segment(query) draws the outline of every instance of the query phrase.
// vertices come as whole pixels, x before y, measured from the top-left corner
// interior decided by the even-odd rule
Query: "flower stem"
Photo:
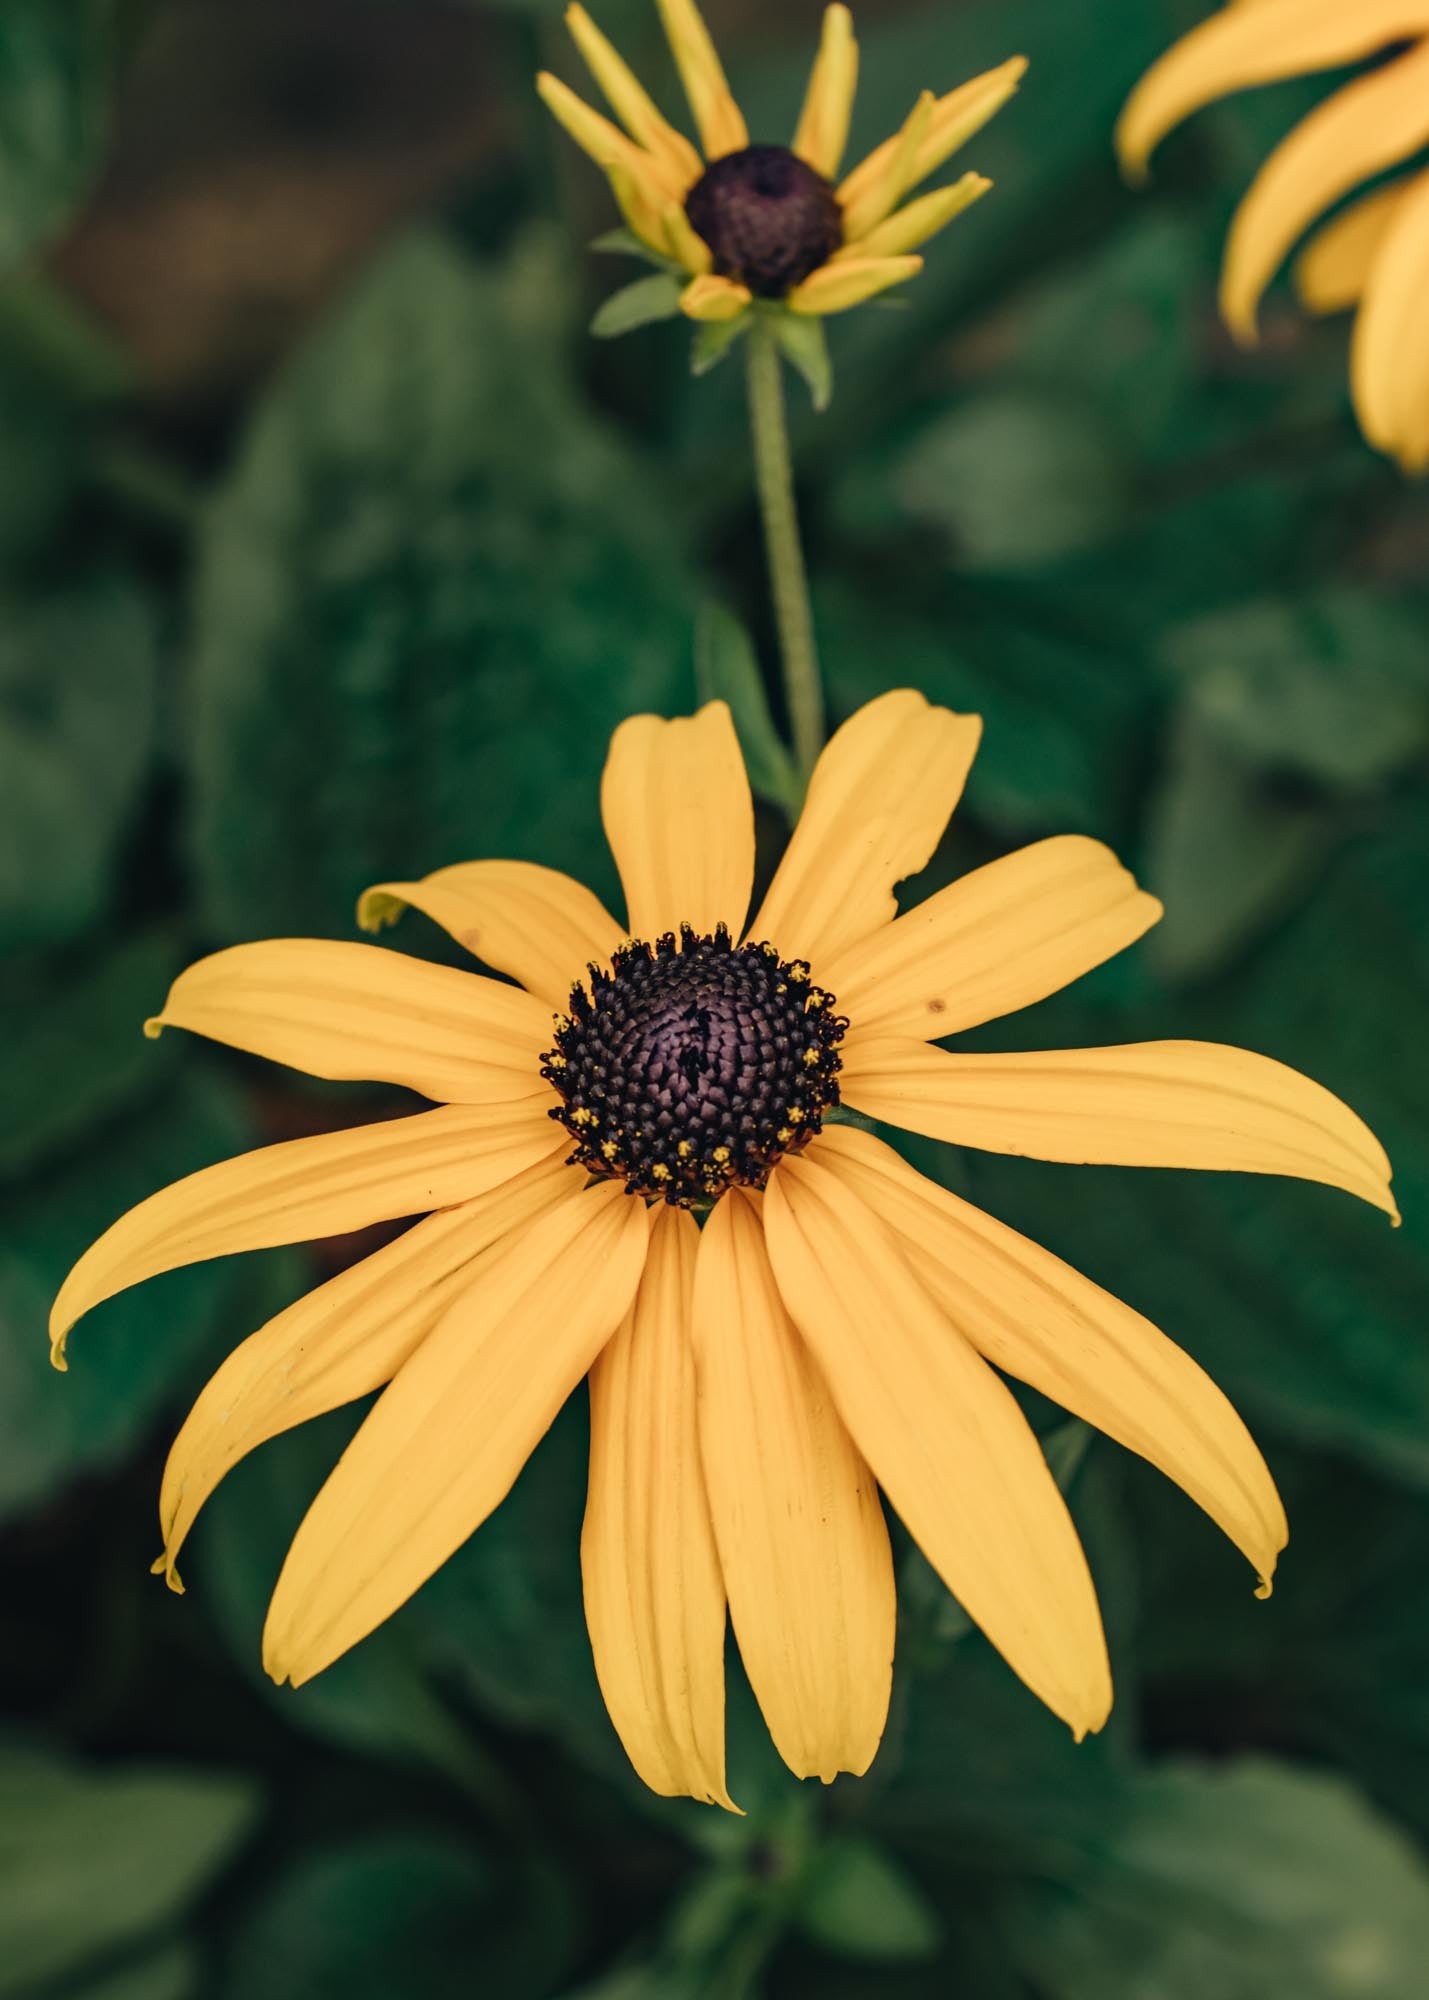
[[[746,339],[748,401],[756,475],[780,646],[793,750],[801,780],[807,781],[824,741],[824,707],[806,573],[800,541],[781,376],[781,360],[773,329],[758,313]]]

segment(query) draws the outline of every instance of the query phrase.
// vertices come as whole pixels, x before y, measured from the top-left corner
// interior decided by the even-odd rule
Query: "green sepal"
[[[627,227],[621,226],[612,229],[590,240],[588,247],[594,253],[633,256],[664,271],[678,272],[681,268],[675,261],[652,248]]]
[[[821,413],[828,408],[833,393],[833,373],[822,318],[799,315],[785,310],[770,315],[775,337],[782,355],[803,378],[808,386],[815,411]]]
[[[672,273],[659,272],[632,282],[607,298],[594,315],[589,329],[597,338],[614,338],[647,324],[678,315],[681,284]]]
[[[696,331],[691,350],[691,373],[696,377],[706,374],[722,361],[737,341],[749,330],[752,314],[746,309],[730,320],[701,322]]]
[[[839,1956],[875,1961],[913,1963],[936,1957],[943,1938],[937,1912],[917,1884],[890,1855],[867,1839],[848,1835],[831,1839],[818,1851],[809,1867],[799,1895],[797,1917],[802,1929],[825,1949]]]
[[[695,634],[695,678],[699,702],[722,698],[729,706],[753,791],[795,819],[801,803],[801,790],[792,757],[775,728],[752,640],[740,621],[720,605],[712,602],[702,605],[697,615]]]

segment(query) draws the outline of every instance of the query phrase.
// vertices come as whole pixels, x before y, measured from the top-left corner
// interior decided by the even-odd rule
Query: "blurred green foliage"
[[[1245,1408],[1288,1495],[1294,1538],[1268,1605],[1190,1503],[1104,1441],[1037,1411],[1102,1588],[1120,1699],[1110,1729],[1077,1748],[978,1639],[916,1552],[900,1543],[900,1657],[887,1742],[867,1780],[801,1789],[779,1765],[732,1662],[729,1763],[744,1821],[644,1793],[601,1708],[582,1622],[578,1557],[586,1418],[577,1398],[490,1524],[388,1627],[298,1693],[262,1682],[256,1637],[285,1543],[359,1412],[269,1445],[227,1483],[196,1534],[182,1603],[146,1575],[163,1447],[213,1360],[352,1246],[195,1268],[114,1300],[81,1329],[63,1382],[46,1365],[43,1317],[67,1263],[108,1220],[160,1184],[246,1145],[393,1106],[138,1033],[176,967],[204,948],[286,930],[348,937],[360,887],[482,853],[555,862],[614,892],[595,817],[604,738],[622,714],[723,692],[741,718],[774,858],[790,774],[770,721],[772,649],[734,363],[691,381],[680,327],[656,323],[595,347],[585,331],[613,268],[576,247],[611,223],[604,191],[529,103],[529,70],[559,54],[548,9],[330,0],[315,8],[8,0],[0,24],[0,1010],[9,1058],[0,1079],[0,1994],[20,2000],[734,1999],[743,1994],[922,2000],[1417,2000],[1429,1954],[1429,1230],[1429,592],[1429,503],[1370,454],[1349,420],[1343,338],[1272,303],[1262,352],[1235,353],[1214,320],[1214,271],[1231,199],[1296,94],[1230,103],[1175,140],[1149,197],[1117,187],[1108,132],[1124,90],[1196,7],[1154,0],[863,7],[858,144],[879,139],[917,94],[1024,50],[1030,82],[974,151],[998,188],[935,248],[905,307],[832,323],[832,407],[789,378],[822,645],[836,712],[900,683],[986,716],[985,750],[927,886],[1032,836],[1077,829],[1111,840],[1169,906],[1160,932],[1074,991],[978,1037],[993,1048],[1193,1034],[1243,1043],[1309,1069],[1369,1117],[1394,1155],[1405,1228],[1304,1185],[1070,1169],[915,1147],[917,1160],[1159,1319]],[[358,175],[370,122],[388,102],[414,150],[427,136],[421,49],[465,34],[487,92],[399,219]],[[268,175],[302,254],[274,231],[269,289],[236,298],[244,366],[200,324],[182,381],[142,329],[174,327],[238,240],[214,219]],[[792,118],[817,16],[712,7],[753,125],[776,137]],[[246,125],[150,140],[209,58],[237,34]],[[341,265],[302,282],[347,171],[366,218]],[[650,50],[650,8],[610,0],[611,30]]]

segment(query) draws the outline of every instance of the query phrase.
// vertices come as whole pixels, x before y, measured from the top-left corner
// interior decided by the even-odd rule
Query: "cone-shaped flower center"
[[[611,972],[593,971],[587,985],[573,988],[569,1015],[557,1017],[555,1043],[542,1068],[564,1101],[553,1113],[577,1141],[571,1161],[600,1176],[625,1180],[629,1192],[686,1206],[711,1200],[735,1183],[762,1188],[779,1156],[802,1148],[821,1127],[822,1113],[839,1102],[837,1049],[848,1024],[834,1013],[832,996],[811,985],[806,963],[784,963],[770,944],[734,946],[725,928],[703,938],[688,926],[653,943],[633,942],[615,952]]]
[[[688,221],[711,249],[716,273],[742,282],[758,297],[781,297],[828,260],[843,242],[842,214],[832,185],[792,151],[777,145],[755,145],[714,160],[693,187],[684,203]]]

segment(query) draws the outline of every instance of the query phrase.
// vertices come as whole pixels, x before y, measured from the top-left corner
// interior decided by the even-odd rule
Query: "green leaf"
[[[1055,1893],[1024,1898],[1008,1927],[1009,1944],[1029,1975],[1054,2000],[1206,2000],[1409,2000],[1420,1989],[1429,1946],[1429,1872],[1412,1844],[1341,1779],[1249,1757],[1220,1769],[1176,1762],[1141,1776],[1098,1848],[1091,1874],[1078,1880],[1076,1897]]]
[[[775,729],[753,643],[743,625],[721,605],[706,602],[697,615],[695,634],[695,676],[698,701],[724,700],[730,708],[754,792],[795,817],[801,802],[801,789],[791,755]]]
[[[696,377],[704,376],[726,357],[738,340],[748,332],[752,324],[752,314],[746,311],[728,320],[703,322],[696,329],[691,348],[691,374]]]
[[[156,745],[157,639],[154,611],[146,592],[123,570],[81,570],[53,595],[0,597],[0,796],[6,800],[6,839],[0,847],[0,928],[7,947],[67,940],[94,921],[108,896],[116,846],[129,824]]]
[[[204,1365],[263,1316],[261,1274],[246,1260],[194,1265],[118,1295],[83,1321],[71,1340],[69,1372],[60,1379],[49,1365],[45,1329],[49,1308],[70,1265],[115,1218],[172,1180],[243,1149],[251,1133],[227,1091],[187,1070],[156,1098],[95,1131],[91,1145],[48,1172],[37,1172],[6,1198],[6,1227],[0,1253],[0,1352],[5,1368],[6,1448],[0,1459],[0,1516],[31,1506],[82,1472],[112,1465],[142,1436],[161,1406],[200,1386]]]
[[[680,311],[679,301],[683,287],[676,275],[660,272],[634,281],[606,299],[594,315],[589,330],[597,338],[614,338],[647,324],[676,317]]]
[[[660,254],[628,228],[622,226],[604,232],[590,241],[587,247],[594,253],[632,256],[666,271],[677,271],[681,269],[673,260]]]
[[[771,315],[774,333],[781,354],[806,382],[815,411],[821,413],[828,408],[833,392],[833,372],[823,320],[816,316],[805,316],[783,311]]]
[[[272,388],[205,526],[196,603],[192,839],[202,915],[217,937],[350,933],[356,896],[368,883],[486,854],[528,859],[593,875],[593,887],[613,892],[613,873],[596,843],[599,776],[610,732],[629,711],[686,707],[690,594],[678,512],[644,463],[590,413],[561,369],[559,274],[530,259],[483,270],[438,238],[417,235],[391,247]]]
[[[942,1934],[937,1914],[921,1890],[888,1854],[867,1840],[850,1836],[831,1840],[820,1849],[808,1875],[797,1906],[798,1922],[814,1941],[835,1954],[888,1962],[918,1961],[937,1955]]]
[[[258,1799],[252,1782],[231,1775],[127,1766],[93,1770],[48,1753],[0,1750],[0,1997],[31,2000],[44,1982],[58,1980],[153,1934],[186,1909],[226,1864],[253,1825]]]
[[[93,172],[107,120],[105,98],[110,56],[111,10],[104,0],[8,0],[0,15],[0,178],[6,190],[0,217],[0,268],[18,264],[58,229]]]
[[[58,2000],[197,2000],[201,1992],[202,1969],[199,1957],[190,1944],[180,1941],[165,1944],[114,1970],[105,1971],[74,1986],[67,1985]]]

